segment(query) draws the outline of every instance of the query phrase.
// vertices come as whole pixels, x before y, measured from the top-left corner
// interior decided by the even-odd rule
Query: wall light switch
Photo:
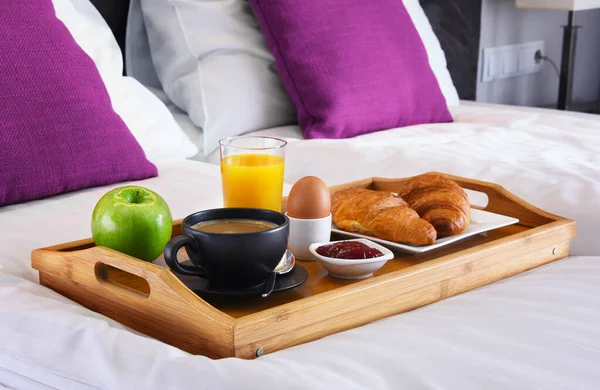
[[[503,60],[502,56],[500,52],[494,50],[484,49],[483,56],[483,64],[482,81],[487,82],[492,81],[496,79],[502,74],[503,70]]]
[[[496,53],[491,53],[490,59],[488,63],[489,65],[488,71],[489,77],[494,78],[498,76],[498,75],[502,73],[502,58],[499,53],[495,52]]]
[[[518,72],[518,51],[514,50],[507,50],[503,52],[502,51],[503,69],[502,74],[506,75],[515,74]]]
[[[538,50],[544,53],[545,45],[545,41],[535,41],[521,44],[488,48],[483,49],[482,73],[481,71],[482,82],[490,82],[495,80],[508,78],[540,72],[543,66],[543,61],[536,63],[535,58],[535,54]]]

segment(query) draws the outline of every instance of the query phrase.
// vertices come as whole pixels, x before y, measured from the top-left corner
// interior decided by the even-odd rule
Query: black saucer
[[[243,289],[225,289],[214,286],[212,286],[208,280],[200,277],[182,275],[174,273],[188,288],[198,295],[202,296],[205,295],[233,297],[248,297],[261,296],[264,283],[260,285]],[[306,268],[300,264],[296,263],[293,269],[289,273],[281,275],[277,275],[273,292],[283,291],[294,288],[304,283],[308,277],[308,272]],[[190,261],[182,261],[182,264],[192,265]]]

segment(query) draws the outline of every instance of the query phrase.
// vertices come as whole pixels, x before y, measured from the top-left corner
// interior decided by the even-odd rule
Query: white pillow
[[[58,18],[62,21],[80,47],[91,57],[100,73],[109,94],[115,112],[119,115],[145,151],[147,158],[153,162],[165,158],[188,158],[197,154],[198,150],[182,131],[165,105],[153,94],[136,80],[130,77],[122,77],[123,63],[120,49],[109,27],[94,6],[87,0],[52,0]]]
[[[262,129],[297,123],[295,108],[284,89],[274,66],[274,59],[269,51],[250,8],[245,0],[141,0],[141,6],[152,58],[158,77],[165,92],[172,102],[187,113],[195,124],[203,129],[205,155],[218,148],[218,141],[223,138]]]

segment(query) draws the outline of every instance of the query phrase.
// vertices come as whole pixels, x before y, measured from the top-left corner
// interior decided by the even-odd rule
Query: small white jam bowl
[[[343,279],[364,279],[370,277],[374,272],[378,270],[389,260],[394,259],[394,253],[388,249],[378,244],[366,239],[354,239],[319,243],[314,243],[310,245],[309,250],[316,258],[319,264],[327,270],[331,276]],[[383,253],[383,256],[367,259],[342,259],[326,257],[321,255],[315,251],[321,246],[333,244],[339,242],[351,242],[353,241],[360,242]]]

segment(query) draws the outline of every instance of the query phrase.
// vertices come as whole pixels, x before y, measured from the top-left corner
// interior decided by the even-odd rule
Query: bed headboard
[[[103,17],[111,29],[119,45],[124,57],[125,38],[128,12],[130,0],[90,0]]]
[[[419,0],[439,40],[447,58],[448,68],[461,99],[475,101],[477,82],[479,50],[480,42],[482,0]]]
[[[449,70],[460,97],[465,100],[475,100],[477,78],[479,47],[479,41],[481,26],[481,8],[482,0],[419,0],[434,30],[440,41],[447,58]],[[123,52],[124,46],[127,17],[130,0],[91,0],[107,22],[114,34]]]

